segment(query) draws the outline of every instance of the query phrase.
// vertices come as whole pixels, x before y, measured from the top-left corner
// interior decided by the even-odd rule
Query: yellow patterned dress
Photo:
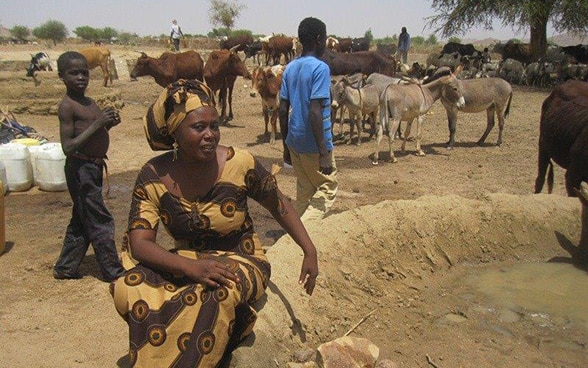
[[[149,164],[144,166],[138,176],[133,195],[128,229],[157,229],[160,221],[176,242],[176,248],[171,251],[187,257],[197,258],[214,257],[230,265],[242,281],[235,287],[211,289],[184,277],[179,277],[138,264],[112,284],[111,290],[117,311],[129,324],[129,354],[132,365],[138,367],[215,367],[226,351],[230,351],[246,336],[251,333],[257,316],[251,305],[264,295],[270,275],[270,267],[248,213],[247,197],[260,201],[277,194],[276,178],[246,151],[229,148],[229,154],[220,179],[205,196],[194,202],[176,197],[169,192]]]

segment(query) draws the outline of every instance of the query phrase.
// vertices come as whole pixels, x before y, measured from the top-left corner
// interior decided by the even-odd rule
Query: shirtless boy
[[[57,59],[59,78],[65,83],[67,91],[58,108],[61,144],[66,157],[65,170],[68,189],[73,202],[72,215],[64,238],[62,251],[55,265],[53,274],[56,279],[78,279],[82,277],[78,269],[91,242],[104,280],[110,282],[123,274],[124,270],[119,260],[114,239],[114,220],[104,203],[102,194],[103,172],[107,152],[109,145],[109,130],[120,123],[120,117],[114,109],[108,108],[101,111],[95,101],[84,94],[89,82],[89,71],[85,57],[77,52],[66,52]]]

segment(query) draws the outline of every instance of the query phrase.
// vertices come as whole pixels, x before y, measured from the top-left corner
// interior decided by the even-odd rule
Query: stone
[[[368,339],[347,336],[328,342],[319,346],[318,351],[317,362],[320,367],[329,368],[375,368],[376,362],[379,356],[379,348]]]

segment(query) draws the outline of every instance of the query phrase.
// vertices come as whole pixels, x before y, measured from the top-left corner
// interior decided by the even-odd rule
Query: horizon
[[[442,38],[427,25],[427,18],[435,14],[430,6],[431,0],[417,0],[410,3],[391,1],[383,4],[377,0],[365,0],[359,8],[355,2],[346,0],[338,2],[334,12],[332,3],[320,2],[309,0],[298,0],[296,8],[288,9],[290,2],[279,0],[251,0],[241,2],[245,7],[235,22],[234,30],[247,30],[255,34],[283,33],[287,35],[296,35],[299,21],[308,16],[317,17],[327,24],[327,33],[343,37],[362,37],[369,29],[376,40],[399,35],[401,26],[406,26],[411,37],[420,36],[427,38],[433,33],[440,41],[450,38]],[[138,35],[142,37],[168,35],[172,20],[176,18],[184,34],[197,35],[207,35],[214,28],[219,28],[210,23],[208,15],[210,4],[208,0],[200,0],[189,2],[178,0],[167,0],[165,7],[153,0],[126,0],[122,3],[115,0],[100,0],[74,3],[64,0],[53,0],[50,6],[34,12],[29,10],[39,7],[39,2],[31,0],[10,1],[3,6],[3,11],[0,15],[0,26],[9,29],[17,25],[25,26],[32,30],[50,20],[61,21],[66,27],[70,37],[75,37],[74,30],[78,27],[87,26],[99,29],[110,27],[120,32],[126,32]],[[514,30],[502,27],[499,20],[495,19],[492,30],[473,28],[464,34],[453,35],[461,39],[483,39],[492,38],[500,40],[515,38],[522,40],[529,38],[529,30]],[[548,26],[547,38],[556,36],[552,27]],[[141,9],[141,16],[135,15],[136,9]],[[312,15],[303,9],[313,9]],[[288,16],[283,16],[282,12],[287,12]]]

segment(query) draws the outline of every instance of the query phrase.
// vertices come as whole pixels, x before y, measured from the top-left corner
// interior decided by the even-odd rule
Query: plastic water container
[[[30,153],[31,157],[31,161],[33,173],[33,185],[38,186],[36,168],[36,158],[38,157],[39,153],[42,149],[43,145],[31,145],[33,146],[28,146],[28,149]],[[53,144],[55,143],[50,143]]]
[[[8,183],[7,179],[6,168],[3,162],[1,160],[0,162],[0,180],[2,183],[2,193],[3,195],[7,193],[8,189]]]
[[[0,159],[6,168],[6,173],[8,185],[8,190],[16,192],[29,190],[33,184],[33,177],[32,164],[30,158],[30,153],[26,145],[18,143],[8,143],[6,144],[0,145]]]
[[[48,143],[41,145],[35,152],[35,167],[34,176],[36,184],[41,190],[48,191],[63,191],[67,190],[67,185],[64,168],[66,157],[64,154],[60,143]]]

